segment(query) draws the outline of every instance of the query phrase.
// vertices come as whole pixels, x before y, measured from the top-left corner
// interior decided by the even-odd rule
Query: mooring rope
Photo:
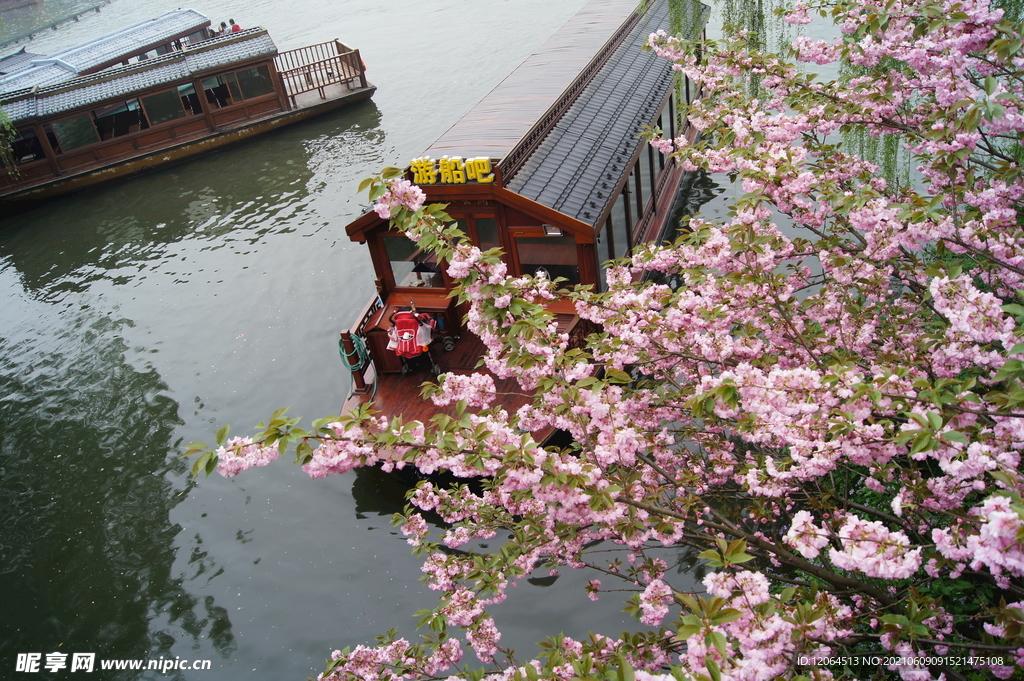
[[[350,361],[351,355],[345,350],[343,339],[339,337],[338,344],[340,357],[346,369],[353,373],[360,372],[372,361],[364,340],[357,334],[350,334],[354,349],[355,361]],[[373,391],[370,398],[372,400],[376,392],[376,376],[374,376]],[[354,384],[353,388],[346,399],[346,401],[354,395]]]

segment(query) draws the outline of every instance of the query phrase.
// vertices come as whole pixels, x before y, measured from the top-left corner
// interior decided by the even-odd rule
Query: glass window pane
[[[536,275],[542,272],[550,279],[559,278],[567,279],[569,284],[579,284],[579,276],[576,244],[572,237],[520,237],[515,240],[522,273]]]
[[[46,157],[42,146],[34,131],[30,128],[18,130],[16,136],[11,140],[12,156],[16,164],[21,164],[43,159]]]
[[[224,79],[228,86],[232,97],[235,102],[243,101],[244,97],[239,88],[236,77],[234,73],[229,73],[224,76]]]
[[[628,228],[626,206],[627,195],[620,193],[614,204],[610,215],[611,227],[608,231],[609,239],[609,259],[623,257],[627,249],[627,244],[625,233]]]
[[[137,99],[126,101],[93,112],[95,119],[95,123],[101,139],[105,140],[135,132],[149,127]]]
[[[80,114],[80,115],[58,121],[52,122],[53,129],[59,141],[62,151],[67,151],[100,141],[93,123],[89,114]]]
[[[606,286],[605,269],[602,264],[611,257],[609,249],[609,235],[611,231],[611,216],[605,220],[603,228],[595,231],[597,256],[599,268],[599,286],[600,290],[605,290]]]
[[[443,288],[445,284],[435,255],[422,250],[410,239],[403,235],[385,235],[383,238],[385,249],[397,287],[412,287]]]
[[[243,94],[246,99],[274,93],[274,88],[270,76],[269,69],[265,66],[260,66],[237,72],[237,78]]]
[[[203,113],[201,101],[192,84],[178,86],[178,94],[181,99],[182,105],[187,115],[197,115]]]
[[[654,162],[654,156],[655,152],[654,148],[648,145],[644,151],[642,151],[638,160],[638,170],[640,174],[644,205],[646,207],[653,196],[654,180],[657,171]]]
[[[185,117],[185,112],[182,107],[182,101],[177,90],[170,90],[142,98],[142,102],[148,115],[150,122],[154,125]]]
[[[226,107],[236,102],[233,99],[226,80],[224,76],[216,76],[202,80],[202,85],[208,102],[215,107]]]
[[[478,217],[475,219],[476,225],[476,230],[480,248],[485,251],[494,248],[500,247],[501,243],[498,235],[497,224],[495,218]]]

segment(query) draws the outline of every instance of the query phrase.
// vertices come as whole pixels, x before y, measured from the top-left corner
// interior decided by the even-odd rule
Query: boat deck
[[[375,376],[372,368],[366,371],[366,384],[374,386],[369,394],[353,394],[346,401],[341,411],[342,415],[365,403],[372,402],[375,410],[390,417],[401,417],[404,421],[417,420],[426,423],[437,414],[456,415],[454,405],[440,407],[421,397],[421,385],[426,382],[434,382],[435,378],[431,370],[425,364],[408,375],[394,374],[380,374]],[[465,331],[449,353],[437,341],[430,346],[431,356],[442,373],[467,374],[478,372],[491,373],[476,364],[486,351],[482,342],[475,334]],[[534,395],[522,391],[515,379],[499,379],[492,374],[497,394],[496,402],[511,414],[532,401]],[[582,338],[592,330],[592,325],[573,314],[560,311],[556,314],[559,331],[570,335],[570,345],[577,347],[582,343]],[[556,432],[552,427],[532,433],[537,442],[544,443]]]
[[[323,97],[320,90],[311,90],[293,95],[289,95],[293,103],[294,109],[304,109],[314,107],[322,104],[327,101],[339,99],[361,88],[357,82],[353,88],[348,87],[343,81],[339,83],[332,83],[322,87]]]
[[[346,412],[361,404],[372,401],[375,409],[390,416],[399,416],[404,420],[418,420],[426,422],[435,415],[440,413],[455,416],[455,406],[439,407],[421,397],[421,387],[424,382],[434,382],[435,378],[431,370],[423,364],[422,368],[414,369],[409,375],[393,374],[382,374],[375,376],[370,372],[367,377],[368,383],[376,382],[375,391],[367,395],[354,395],[347,400],[341,413]],[[474,334],[466,333],[456,342],[453,351],[447,352],[436,342],[430,346],[431,357],[443,373],[466,374],[487,370],[477,368],[476,363],[483,354],[484,346]],[[511,413],[528,403],[533,396],[521,392],[515,379],[495,379],[495,386],[501,397],[500,403]]]

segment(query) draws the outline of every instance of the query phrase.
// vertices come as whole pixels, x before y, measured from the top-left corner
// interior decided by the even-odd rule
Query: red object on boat
[[[409,310],[400,310],[393,315],[392,321],[391,340],[395,346],[393,350],[399,357],[410,358],[415,357],[426,351],[432,336],[431,316],[426,314],[417,314]]]

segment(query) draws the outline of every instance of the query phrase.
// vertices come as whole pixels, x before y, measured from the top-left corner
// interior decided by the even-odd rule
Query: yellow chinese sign
[[[450,157],[445,156],[436,161],[428,157],[416,158],[409,164],[413,175],[413,183],[418,185],[441,184],[464,184],[468,182],[483,183],[491,183],[494,179],[490,159],[483,157],[464,160],[460,157]]]

